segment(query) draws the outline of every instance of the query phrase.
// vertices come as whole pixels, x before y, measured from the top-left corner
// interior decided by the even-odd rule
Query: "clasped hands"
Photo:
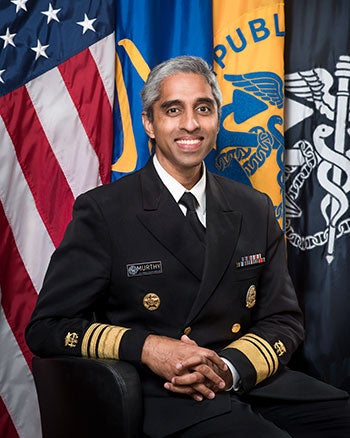
[[[186,394],[197,401],[202,401],[204,398],[211,399],[215,398],[216,393],[232,386],[232,376],[230,371],[224,361],[212,350],[200,347],[196,343],[187,336],[183,335],[180,340],[169,338],[164,336],[150,335],[146,338],[143,348],[141,360],[146,365],[155,373],[166,380],[164,386],[167,390],[177,393]]]

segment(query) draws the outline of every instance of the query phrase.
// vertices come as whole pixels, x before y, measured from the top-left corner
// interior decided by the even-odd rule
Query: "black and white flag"
[[[286,155],[286,227],[289,267],[305,316],[306,337],[298,362],[304,371],[344,389],[350,390],[350,225],[350,113],[349,109],[350,93],[350,2],[346,0],[286,0],[285,92],[286,102],[285,129]]]

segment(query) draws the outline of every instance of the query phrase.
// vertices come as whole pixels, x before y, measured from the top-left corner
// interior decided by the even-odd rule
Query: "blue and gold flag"
[[[283,89],[284,7],[283,2],[276,0],[213,0],[214,67],[223,93],[222,119],[212,170],[218,171],[227,176],[253,186],[269,195],[275,207],[276,215],[282,226],[284,211],[283,205],[284,193],[284,169],[283,156],[284,152],[283,131]]]

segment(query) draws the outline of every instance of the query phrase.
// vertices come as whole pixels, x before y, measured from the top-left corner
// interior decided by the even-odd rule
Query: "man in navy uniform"
[[[287,269],[284,236],[275,218],[273,206],[267,196],[249,187],[208,172],[203,161],[215,144],[219,126],[221,95],[215,76],[204,61],[199,58],[184,56],[166,61],[152,70],[142,92],[144,128],[154,146],[154,155],[143,169],[116,182],[90,191],[78,198],[74,206],[73,219],[60,246],[53,255],[37,305],[26,333],[27,342],[33,352],[41,356],[68,355],[118,359],[134,363],[140,372],[144,396],[144,434],[151,437],[328,437],[350,437],[350,420],[347,394],[300,373],[287,369],[286,365],[303,338],[302,316]]]

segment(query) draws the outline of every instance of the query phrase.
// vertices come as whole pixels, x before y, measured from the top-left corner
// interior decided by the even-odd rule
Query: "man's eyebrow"
[[[198,98],[195,103],[196,105],[198,104],[207,103],[209,105],[215,106],[215,100],[211,98],[204,97],[202,98]]]
[[[178,99],[174,99],[174,100],[165,101],[161,103],[160,107],[163,109],[167,109],[173,106],[182,106],[183,104],[183,102],[182,101]],[[202,98],[198,98],[194,103],[194,106],[197,106],[199,104],[203,104],[205,103],[212,106],[215,106],[215,100],[211,98],[207,97],[200,97]]]
[[[160,107],[163,109],[166,109],[172,107],[170,106],[178,105],[182,105],[182,104],[181,100],[177,99],[175,99],[173,100],[165,101],[161,103]]]

